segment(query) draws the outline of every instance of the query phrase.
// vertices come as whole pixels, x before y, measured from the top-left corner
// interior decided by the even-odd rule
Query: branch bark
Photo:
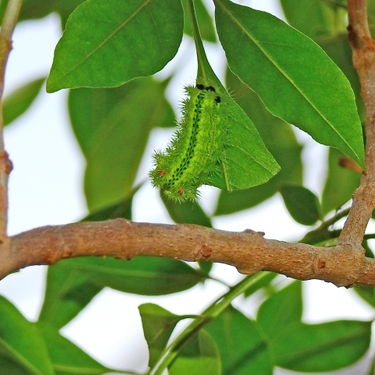
[[[250,274],[263,270],[274,271],[300,280],[319,279],[332,282],[338,286],[350,286],[354,284],[375,285],[375,260],[365,257],[361,246],[354,248],[350,243],[330,248],[317,247],[305,244],[295,244],[266,239],[263,233],[247,230],[241,233],[216,230],[195,225],[169,225],[131,222],[123,219],[116,219],[103,222],[90,222],[37,228],[11,237],[11,251],[0,255],[0,277],[4,277],[11,272],[22,267],[39,264],[53,264],[64,258],[87,256],[110,256],[123,259],[130,259],[136,256],[154,256],[167,257],[191,261],[205,260],[233,265],[242,273]]]
[[[367,5],[366,0],[348,0],[348,8],[349,24],[348,28],[349,36],[353,57],[353,64],[357,71],[361,85],[361,95],[363,99],[366,110],[366,124],[365,128],[366,136],[366,151],[365,155],[366,165],[366,172],[363,174],[360,185],[354,194],[352,207],[339,239],[339,243],[343,244],[347,243],[356,244],[361,244],[369,220],[375,207],[375,42],[372,40],[368,24],[367,9]]]

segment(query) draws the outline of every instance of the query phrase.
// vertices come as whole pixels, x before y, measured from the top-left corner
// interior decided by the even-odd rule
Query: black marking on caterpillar
[[[204,90],[209,91],[216,92],[216,89],[212,86],[205,86],[202,84],[197,84],[196,87],[200,90]],[[221,101],[221,100],[220,96],[216,96],[214,100],[218,103],[222,102]]]
[[[215,172],[224,147],[224,131],[220,125],[220,108],[221,98],[217,95],[214,87],[197,83],[196,87],[187,87],[188,98],[183,101],[183,117],[172,140],[164,152],[155,152],[154,157],[155,167],[150,173],[153,185],[163,190],[166,196],[175,201],[182,202],[189,200],[194,201],[198,195],[197,188],[210,181],[210,176]]]

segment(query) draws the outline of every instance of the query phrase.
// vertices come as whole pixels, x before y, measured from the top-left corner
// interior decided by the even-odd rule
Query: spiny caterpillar
[[[220,159],[223,154],[225,131],[220,124],[220,108],[221,98],[217,94],[214,87],[197,83],[196,87],[186,87],[187,98],[183,102],[182,111],[183,117],[167,149],[163,152],[155,152],[154,157],[155,167],[150,173],[153,185],[160,188],[168,198],[176,202],[195,201],[198,195],[197,189],[204,184],[209,184],[211,176],[218,172]]]

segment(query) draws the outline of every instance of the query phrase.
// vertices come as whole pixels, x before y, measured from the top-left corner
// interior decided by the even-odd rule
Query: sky
[[[41,93],[27,113],[5,129],[5,146],[14,165],[9,184],[9,233],[14,234],[40,226],[75,222],[87,214],[82,184],[85,161],[72,133],[66,109],[66,90],[51,94]],[[149,302],[157,303],[177,314],[198,313],[225,290],[221,285],[210,281],[203,285],[181,294],[163,297],[145,297],[130,295],[107,289],[100,293],[82,313],[62,330],[63,334],[104,364],[111,366],[143,371],[147,363],[147,347],[143,338],[137,306],[142,303]],[[9,60],[6,78],[6,93],[28,80],[47,75],[52,62],[54,48],[61,34],[57,15],[51,15],[42,20],[23,22],[15,30],[13,49]],[[375,313],[351,291],[320,281],[304,282],[305,321],[311,323],[337,319],[373,319]],[[306,228],[296,224],[286,211],[278,195],[254,210],[214,219],[214,226],[219,229],[235,231],[241,231],[248,228],[266,232],[266,237],[284,240],[297,240],[305,233]],[[45,283],[46,267],[35,266],[10,275],[0,282],[0,294],[10,299],[29,320],[36,320],[42,302]],[[172,223],[162,205],[158,204],[158,193],[148,183],[135,198],[134,221]],[[152,151],[168,141],[168,130],[155,130],[147,147],[137,180],[143,180],[151,166]],[[183,86],[194,81],[196,65],[193,57],[189,69],[180,72],[168,94],[176,109],[181,98]],[[303,156],[306,160],[314,156],[315,160],[324,160],[327,150],[313,142],[309,137],[298,131],[297,135],[300,142],[305,145]],[[325,166],[320,167],[306,173],[304,177],[306,186],[316,192],[320,192]],[[233,267],[218,264],[214,270],[214,275],[232,284],[242,278]],[[223,72],[222,53],[220,49],[207,46],[209,58],[216,71]],[[203,190],[201,203],[210,213],[212,201],[218,192],[209,187]],[[255,7],[278,12],[274,1],[265,1],[242,1]],[[236,305],[250,315],[252,307],[237,300]],[[191,41],[186,41],[186,48],[191,47]],[[278,374],[286,374],[280,370]]]

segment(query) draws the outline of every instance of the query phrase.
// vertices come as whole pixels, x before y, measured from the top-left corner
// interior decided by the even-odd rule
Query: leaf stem
[[[350,211],[350,208],[348,208],[338,212],[333,216],[327,220],[322,223],[318,229],[327,229],[341,219],[347,216]]]
[[[192,32],[196,48],[197,55],[198,65],[197,81],[205,85],[209,85],[211,81],[216,81],[218,80],[213,70],[210,65],[204,48],[203,43],[199,29],[194,5],[193,0],[187,0],[187,10],[191,22]]]
[[[350,207],[337,213],[332,217],[323,222],[319,227],[307,233],[307,234],[299,241],[304,243],[315,244],[322,241],[322,237],[326,237],[329,234],[328,238],[332,238],[333,233],[334,231],[328,233],[328,230],[329,227],[334,224],[341,219],[347,216],[350,211]],[[341,230],[338,232],[341,233]]]
[[[161,361],[155,371],[151,370],[150,374],[157,375],[161,375],[166,368],[171,364],[178,354],[178,350],[188,339],[202,328],[202,327],[210,322],[227,308],[235,298],[243,293],[247,289],[267,276],[270,272],[261,272],[247,277],[234,286],[226,293],[217,299],[197,318],[167,347],[161,357]]]

